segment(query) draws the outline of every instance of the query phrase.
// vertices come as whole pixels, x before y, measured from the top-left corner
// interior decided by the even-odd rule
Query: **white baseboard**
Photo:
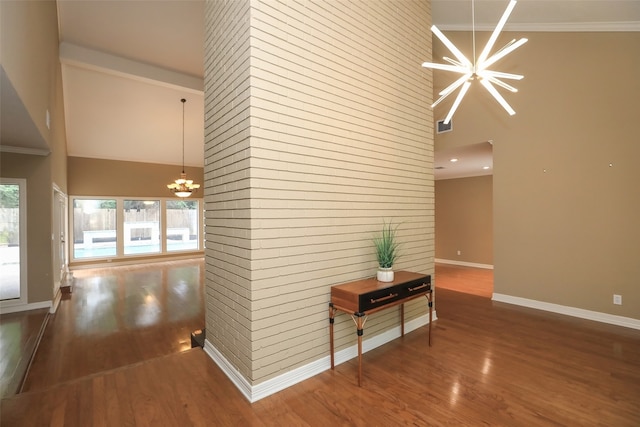
[[[23,304],[8,306],[4,306],[0,308],[0,313],[5,314],[13,313],[18,312],[27,311],[45,308],[52,308],[52,300],[47,300],[49,301],[44,301],[35,303],[31,303]]]
[[[245,397],[249,402],[253,402],[252,398],[252,386],[232,364],[212,345],[208,339],[205,339],[205,343],[203,348],[205,352],[218,366]]]
[[[61,301],[62,293],[61,288],[60,290],[59,286],[56,294],[52,302],[49,312],[52,314],[56,312],[60,302]]]
[[[551,312],[609,324],[640,330],[640,320],[621,316],[587,310],[578,308],[550,303],[529,299],[507,295],[497,293],[493,293],[492,300]]]
[[[248,401],[252,403],[280,391],[327,370],[331,367],[329,355],[276,377],[252,386],[209,341],[205,340],[204,350],[242,393]],[[397,326],[383,333],[368,339],[363,340],[363,353],[385,344],[401,336],[401,327]],[[357,357],[357,343],[336,353],[334,358],[335,366]],[[428,314],[405,323],[405,334],[429,323]],[[434,309],[433,314],[433,321],[438,320]]]
[[[138,259],[133,258],[128,260],[119,259],[111,262],[107,261],[88,262],[85,264],[82,260],[75,260],[74,263],[70,265],[71,272],[88,269],[116,267],[160,263],[179,261],[203,258],[204,254],[198,251],[199,252],[192,252],[181,255],[173,255],[162,258]],[[82,264],[78,264],[79,262],[83,262]]]
[[[493,270],[494,266],[489,264],[471,263],[472,262],[459,261],[455,260],[439,259],[437,258],[434,260],[436,264],[437,263],[453,265],[457,265],[461,266],[479,268],[486,269],[490,269]]]

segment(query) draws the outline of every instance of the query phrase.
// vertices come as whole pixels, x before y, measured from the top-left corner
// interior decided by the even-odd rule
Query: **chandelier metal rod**
[[[423,67],[463,74],[458,79],[439,93],[440,97],[432,105],[434,107],[460,87],[460,90],[443,123],[448,124],[474,80],[478,80],[494,99],[511,115],[516,113],[511,107],[497,90],[494,84],[511,92],[517,92],[516,88],[500,80],[501,78],[519,80],[524,76],[499,72],[486,69],[491,65],[528,41],[525,37],[519,40],[512,40],[492,55],[490,53],[496,41],[507,21],[517,2],[516,0],[511,0],[481,53],[479,57],[476,57],[475,10],[475,0],[471,0],[472,6],[472,39],[473,61],[469,60],[434,24],[431,28],[432,32],[449,50],[455,56],[456,60],[446,57],[442,58],[449,64],[442,64],[431,62],[423,62]]]
[[[182,173],[185,173],[184,161],[185,157],[185,107],[186,99],[182,98],[181,100],[182,104]]]
[[[188,197],[201,186],[192,182],[194,181],[187,178],[185,171],[185,107],[186,99],[182,98],[181,101],[183,105],[182,110],[182,171],[179,179],[177,179],[172,183],[167,185],[168,189],[178,197]]]

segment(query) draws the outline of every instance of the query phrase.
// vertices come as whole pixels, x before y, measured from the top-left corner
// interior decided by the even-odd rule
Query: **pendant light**
[[[474,0],[472,0],[472,27],[473,49],[473,63],[466,58],[461,52],[434,24],[431,28],[432,32],[437,36],[455,57],[456,59],[446,57],[442,58],[450,64],[443,64],[424,62],[422,66],[428,68],[454,72],[463,75],[439,93],[440,98],[431,105],[434,107],[461,86],[461,89],[443,123],[448,124],[473,81],[477,79],[502,107],[512,116],[516,113],[497,90],[494,84],[512,92],[517,92],[516,88],[502,81],[502,79],[520,80],[525,76],[489,70],[488,67],[528,41],[525,37],[517,41],[513,39],[493,55],[489,56],[491,50],[517,2],[516,0],[511,0],[481,54],[476,61],[475,42],[475,11]]]
[[[186,99],[181,99],[183,109],[182,120],[182,171],[179,179],[177,179],[172,183],[167,185],[168,189],[177,196],[183,198],[189,197],[192,193],[197,191],[200,186],[199,184],[194,184],[192,180],[186,179],[186,174],[184,168],[184,150],[185,107]]]

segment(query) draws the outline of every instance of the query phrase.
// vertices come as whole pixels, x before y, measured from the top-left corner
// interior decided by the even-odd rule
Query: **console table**
[[[401,305],[401,335],[404,335],[404,303],[423,296],[427,297],[429,312],[429,326],[428,337],[429,347],[431,343],[431,331],[433,302],[432,297],[431,276],[418,273],[403,271],[396,271],[393,282],[379,282],[375,277],[351,282],[331,287],[331,300],[329,307],[331,369],[334,369],[334,320],[336,312],[340,311],[350,314],[356,325],[358,345],[358,385],[361,386],[362,370],[362,344],[363,328],[368,315],[396,305]]]

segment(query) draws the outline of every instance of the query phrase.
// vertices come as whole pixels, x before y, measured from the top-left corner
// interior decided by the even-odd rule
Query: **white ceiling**
[[[167,164],[180,164],[182,160],[182,98],[186,99],[185,108],[185,165],[190,166],[203,166],[204,126],[203,76],[204,40],[204,2],[187,0],[175,1],[79,1],[64,0],[58,2],[58,7],[68,152],[68,156],[89,157]]]
[[[185,97],[185,165],[202,167],[204,138],[203,60],[204,42],[204,0],[142,0],[116,1],[94,0],[58,0],[58,9],[68,154],[74,156],[170,164],[181,164],[182,120],[182,106],[180,99]],[[640,0],[588,0],[520,0],[506,26],[509,30],[544,31],[607,30],[640,31]],[[471,0],[432,0],[433,23],[443,30],[469,29],[471,22]],[[478,30],[493,28],[507,6],[507,0],[475,0],[475,25]],[[454,156],[485,164],[490,153],[490,143],[471,144],[468,154],[439,150],[436,154],[436,167]],[[2,90],[2,121],[6,125],[8,115],[27,114],[16,107],[10,91]],[[24,136],[11,138],[17,146],[29,147],[34,141],[30,128],[23,131]],[[12,120],[13,126],[3,126],[3,142],[6,131],[19,132],[21,120]],[[436,178],[454,177],[452,167],[436,171]],[[456,167],[459,176],[469,176],[462,161]]]
[[[505,27],[506,31],[638,31],[640,27],[640,1],[636,0],[519,0]],[[432,0],[432,22],[442,30],[470,30],[473,16],[475,15],[475,26],[477,30],[493,30],[508,4],[508,0],[443,0]],[[475,2],[475,13],[472,15],[472,6]]]

